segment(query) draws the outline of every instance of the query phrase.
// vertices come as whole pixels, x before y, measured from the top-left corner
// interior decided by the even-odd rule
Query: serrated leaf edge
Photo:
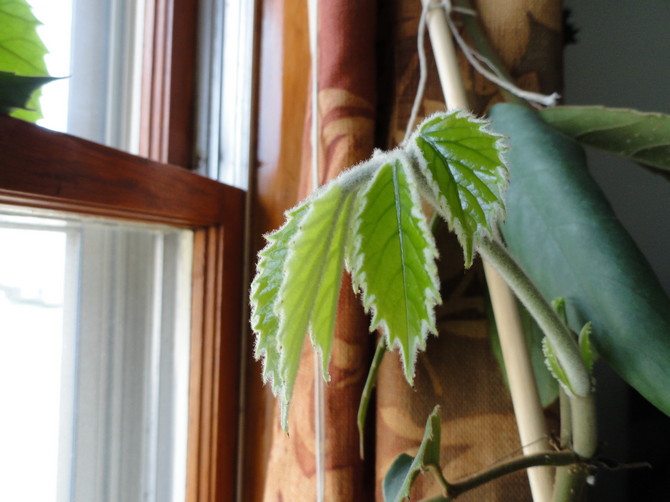
[[[352,278],[352,284],[356,292],[362,291],[362,301],[365,312],[371,314],[370,331],[380,329],[386,341],[387,348],[392,351],[398,348],[405,371],[405,376],[409,384],[413,386],[416,362],[416,352],[425,350],[428,334],[437,334],[434,308],[441,303],[441,297],[439,293],[439,277],[435,261],[439,256],[434,240],[426,222],[426,218],[422,211],[415,179],[410,160],[404,152],[397,150],[385,153],[379,153],[375,159],[381,161],[381,166],[363,189],[364,194],[374,182],[384,166],[399,161],[407,177],[412,206],[410,215],[417,220],[428,243],[423,253],[433,289],[428,288],[424,289],[425,302],[431,304],[427,309],[429,315],[428,319],[422,319],[418,342],[416,346],[417,351],[412,354],[406,354],[398,337],[391,343],[387,320],[380,315],[375,307],[376,295],[367,293],[367,278],[362,265],[363,258],[360,248],[360,239],[356,236],[352,237],[353,247],[353,255],[347,269]],[[358,222],[364,205],[359,203],[353,218],[354,233],[358,228]]]
[[[490,121],[476,117],[464,109],[455,109],[450,111],[434,113],[426,118],[417,128],[410,138],[407,144],[407,152],[416,160],[412,164],[418,179],[418,186],[423,197],[431,203],[448,224],[450,230],[456,234],[464,250],[466,268],[470,266],[476,254],[477,242],[481,237],[491,237],[494,221],[505,219],[505,195],[507,186],[509,182],[509,173],[505,156],[507,150],[506,137],[490,129]],[[477,126],[477,130],[492,137],[497,138],[493,144],[500,160],[497,170],[504,184],[498,188],[500,202],[494,212],[485,215],[487,226],[477,225],[477,228],[469,239],[460,219],[454,216],[447,199],[438,186],[416,141],[421,135],[423,128],[434,120],[444,116],[449,117],[453,116],[457,119],[466,119],[472,124]],[[468,240],[472,242],[471,246]]]

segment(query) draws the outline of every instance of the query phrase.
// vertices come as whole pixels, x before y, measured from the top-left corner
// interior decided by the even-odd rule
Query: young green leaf
[[[308,199],[308,208],[289,244],[288,254],[284,263],[283,276],[275,305],[275,312],[279,321],[277,340],[279,348],[279,371],[281,382],[282,426],[287,430],[288,408],[297,374],[302,349],[307,332],[311,333],[312,343],[322,359],[324,376],[327,380],[327,369],[333,341],[335,318],[344,262],[344,252],[351,213],[352,193],[345,191],[337,184],[330,184]]]
[[[26,0],[5,0],[0,5],[0,71],[11,72],[21,75],[43,76],[48,74],[44,60],[47,50],[37,33],[36,28],[40,24],[33,14],[30,6]],[[16,110],[13,115],[26,120],[35,121],[42,116],[39,110],[39,91],[36,91],[25,107],[31,110]]]
[[[596,147],[630,159],[636,162],[662,170],[667,173],[670,169],[670,115],[626,109],[609,108],[598,106],[560,106],[544,109],[540,113],[544,120],[560,131],[587,145]]]
[[[553,347],[549,339],[545,337],[542,342],[542,346],[545,358],[545,363],[552,376],[558,381],[569,396],[575,396],[576,394],[571,386],[566,373],[560,363]]]
[[[279,370],[280,348],[277,338],[279,327],[279,320],[275,312],[279,291],[284,275],[284,268],[291,240],[295,235],[308,209],[308,204],[303,204],[285,213],[288,221],[279,229],[265,237],[269,243],[259,254],[259,261],[257,265],[257,273],[252,283],[250,296],[251,306],[251,327],[256,334],[255,359],[263,359],[263,381],[270,384],[274,394],[279,396],[283,383]]]
[[[429,466],[433,466],[440,470],[440,443],[441,429],[439,413],[439,406],[436,406],[428,418],[422,441],[415,457],[405,454],[399,455],[388,470],[383,482],[383,494],[385,502],[401,502],[409,496],[412,484],[420,472]]]
[[[351,269],[354,285],[363,291],[363,303],[366,311],[372,311],[371,329],[381,328],[389,347],[399,346],[407,381],[412,385],[417,351],[424,348],[428,333],[436,333],[434,308],[440,301],[437,268],[435,262],[437,250],[421,209],[411,171],[402,156],[393,155],[378,171],[361,196],[360,204],[354,220],[354,247]]]
[[[466,267],[471,265],[474,252],[474,243],[481,235],[490,235],[494,221],[505,214],[503,195],[507,186],[507,170],[503,157],[505,147],[501,136],[488,130],[488,123],[462,111],[456,111],[445,114],[437,114],[429,118],[422,124],[409,142],[409,150],[418,160],[424,194],[435,206],[457,236],[463,248]]]
[[[578,341],[582,357],[589,372],[592,372],[593,367],[595,360],[595,353],[590,339],[592,331],[592,326],[591,322],[587,322],[583,327],[578,337]]]

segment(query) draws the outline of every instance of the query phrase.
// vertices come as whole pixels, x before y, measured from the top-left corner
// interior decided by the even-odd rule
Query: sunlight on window
[[[0,500],[23,500],[56,501],[57,488],[60,407],[61,359],[63,335],[63,303],[66,235],[63,231],[35,230],[9,225],[0,229],[0,346],[0,398],[4,404],[0,418]]]
[[[71,33],[72,17],[72,0],[29,0],[35,16],[41,21],[42,25],[38,27],[38,33],[50,53],[45,56],[45,61],[49,74],[56,77],[68,77],[70,73]],[[62,78],[43,87],[40,101],[44,118],[38,121],[39,125],[55,130],[65,132],[67,128],[69,78]]]

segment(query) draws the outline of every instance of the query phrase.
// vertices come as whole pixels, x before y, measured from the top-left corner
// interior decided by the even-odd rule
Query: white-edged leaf
[[[591,373],[596,359],[596,354],[591,342],[592,324],[591,322],[587,322],[583,327],[578,336],[578,341],[582,357],[589,373]]]
[[[371,329],[381,328],[389,347],[399,346],[407,381],[412,385],[417,351],[425,348],[427,333],[436,333],[434,307],[440,302],[438,274],[435,262],[437,252],[433,237],[422,213],[411,169],[402,155],[389,155],[388,162],[381,166],[362,194],[354,220],[354,252],[350,266],[355,287],[363,291],[363,303],[366,311],[372,312]]]
[[[427,198],[433,203],[455,233],[463,248],[466,267],[471,265],[474,253],[474,244],[480,236],[489,235],[496,219],[504,216],[505,208],[503,198],[508,183],[507,170],[502,154],[506,149],[502,136],[492,132],[487,128],[488,122],[477,118],[466,112],[457,110],[447,113],[435,114],[424,121],[409,142],[409,150],[418,160],[422,181],[422,188]]]
[[[569,396],[575,396],[576,394],[571,386],[565,370],[560,363],[553,347],[549,339],[544,337],[542,346],[546,365],[552,375],[560,384]]]
[[[274,394],[279,395],[282,384],[282,380],[279,370],[279,345],[277,339],[277,334],[279,327],[279,321],[275,311],[279,291],[284,274],[284,269],[289,247],[289,243],[294,236],[308,208],[306,203],[286,212],[287,222],[276,231],[266,236],[268,242],[265,248],[260,252],[256,275],[251,285],[250,299],[251,305],[251,326],[256,335],[255,351],[254,355],[256,359],[263,359],[263,381],[270,384]]]
[[[325,379],[333,341],[336,311],[344,262],[344,254],[353,198],[352,193],[344,190],[337,184],[330,184],[309,199],[308,209],[290,243],[275,311],[279,319],[277,338],[280,351],[279,367],[282,384],[281,392],[282,416],[282,426],[287,430],[288,408],[300,361],[300,357],[306,334],[310,331],[313,344],[322,360]]]

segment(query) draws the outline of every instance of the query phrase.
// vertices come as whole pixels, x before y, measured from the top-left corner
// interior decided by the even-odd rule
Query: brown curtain
[[[381,481],[393,459],[401,452],[416,453],[428,414],[437,403],[442,409],[442,460],[449,480],[475,472],[508,455],[518,453],[519,441],[510,399],[489,346],[486,314],[485,287],[479,265],[464,272],[460,247],[444,229],[439,236],[443,304],[437,313],[440,335],[429,339],[427,350],[419,359],[414,389],[404,381],[397,353],[387,353],[379,374],[376,401],[368,429],[370,444],[365,461],[359,459],[356,413],[375,339],[368,332],[368,323],[350,286],[348,277],[344,277],[330,373],[332,379],[326,390],[326,501],[382,500]],[[320,183],[328,182],[346,168],[368,158],[374,147],[391,149],[402,139],[419,78],[415,38],[421,9],[419,1],[320,0],[319,134]],[[244,500],[301,502],[315,499],[314,382],[312,349],[306,343],[289,417],[290,437],[281,432],[275,404],[269,422],[253,428],[263,446],[250,453],[254,464],[247,463],[244,482],[255,484],[244,488]],[[525,88],[553,92],[560,83],[560,3],[552,1],[495,2],[479,2],[480,17],[509,70]],[[463,496],[462,500],[521,501],[530,499],[526,474],[517,473]],[[311,145],[309,141],[312,103],[306,102],[300,166],[279,163],[278,169],[291,170],[290,181],[299,186],[300,198],[310,190]],[[479,112],[500,98],[495,87],[474,73],[463,60],[462,68],[470,98]],[[445,109],[439,83],[427,43],[431,63],[421,115]],[[429,475],[415,485],[413,500],[439,493]],[[303,72],[308,72],[309,58],[303,64]],[[308,96],[308,85],[304,79],[304,96]],[[257,382],[250,390],[258,392]],[[251,373],[247,378],[261,378]]]

